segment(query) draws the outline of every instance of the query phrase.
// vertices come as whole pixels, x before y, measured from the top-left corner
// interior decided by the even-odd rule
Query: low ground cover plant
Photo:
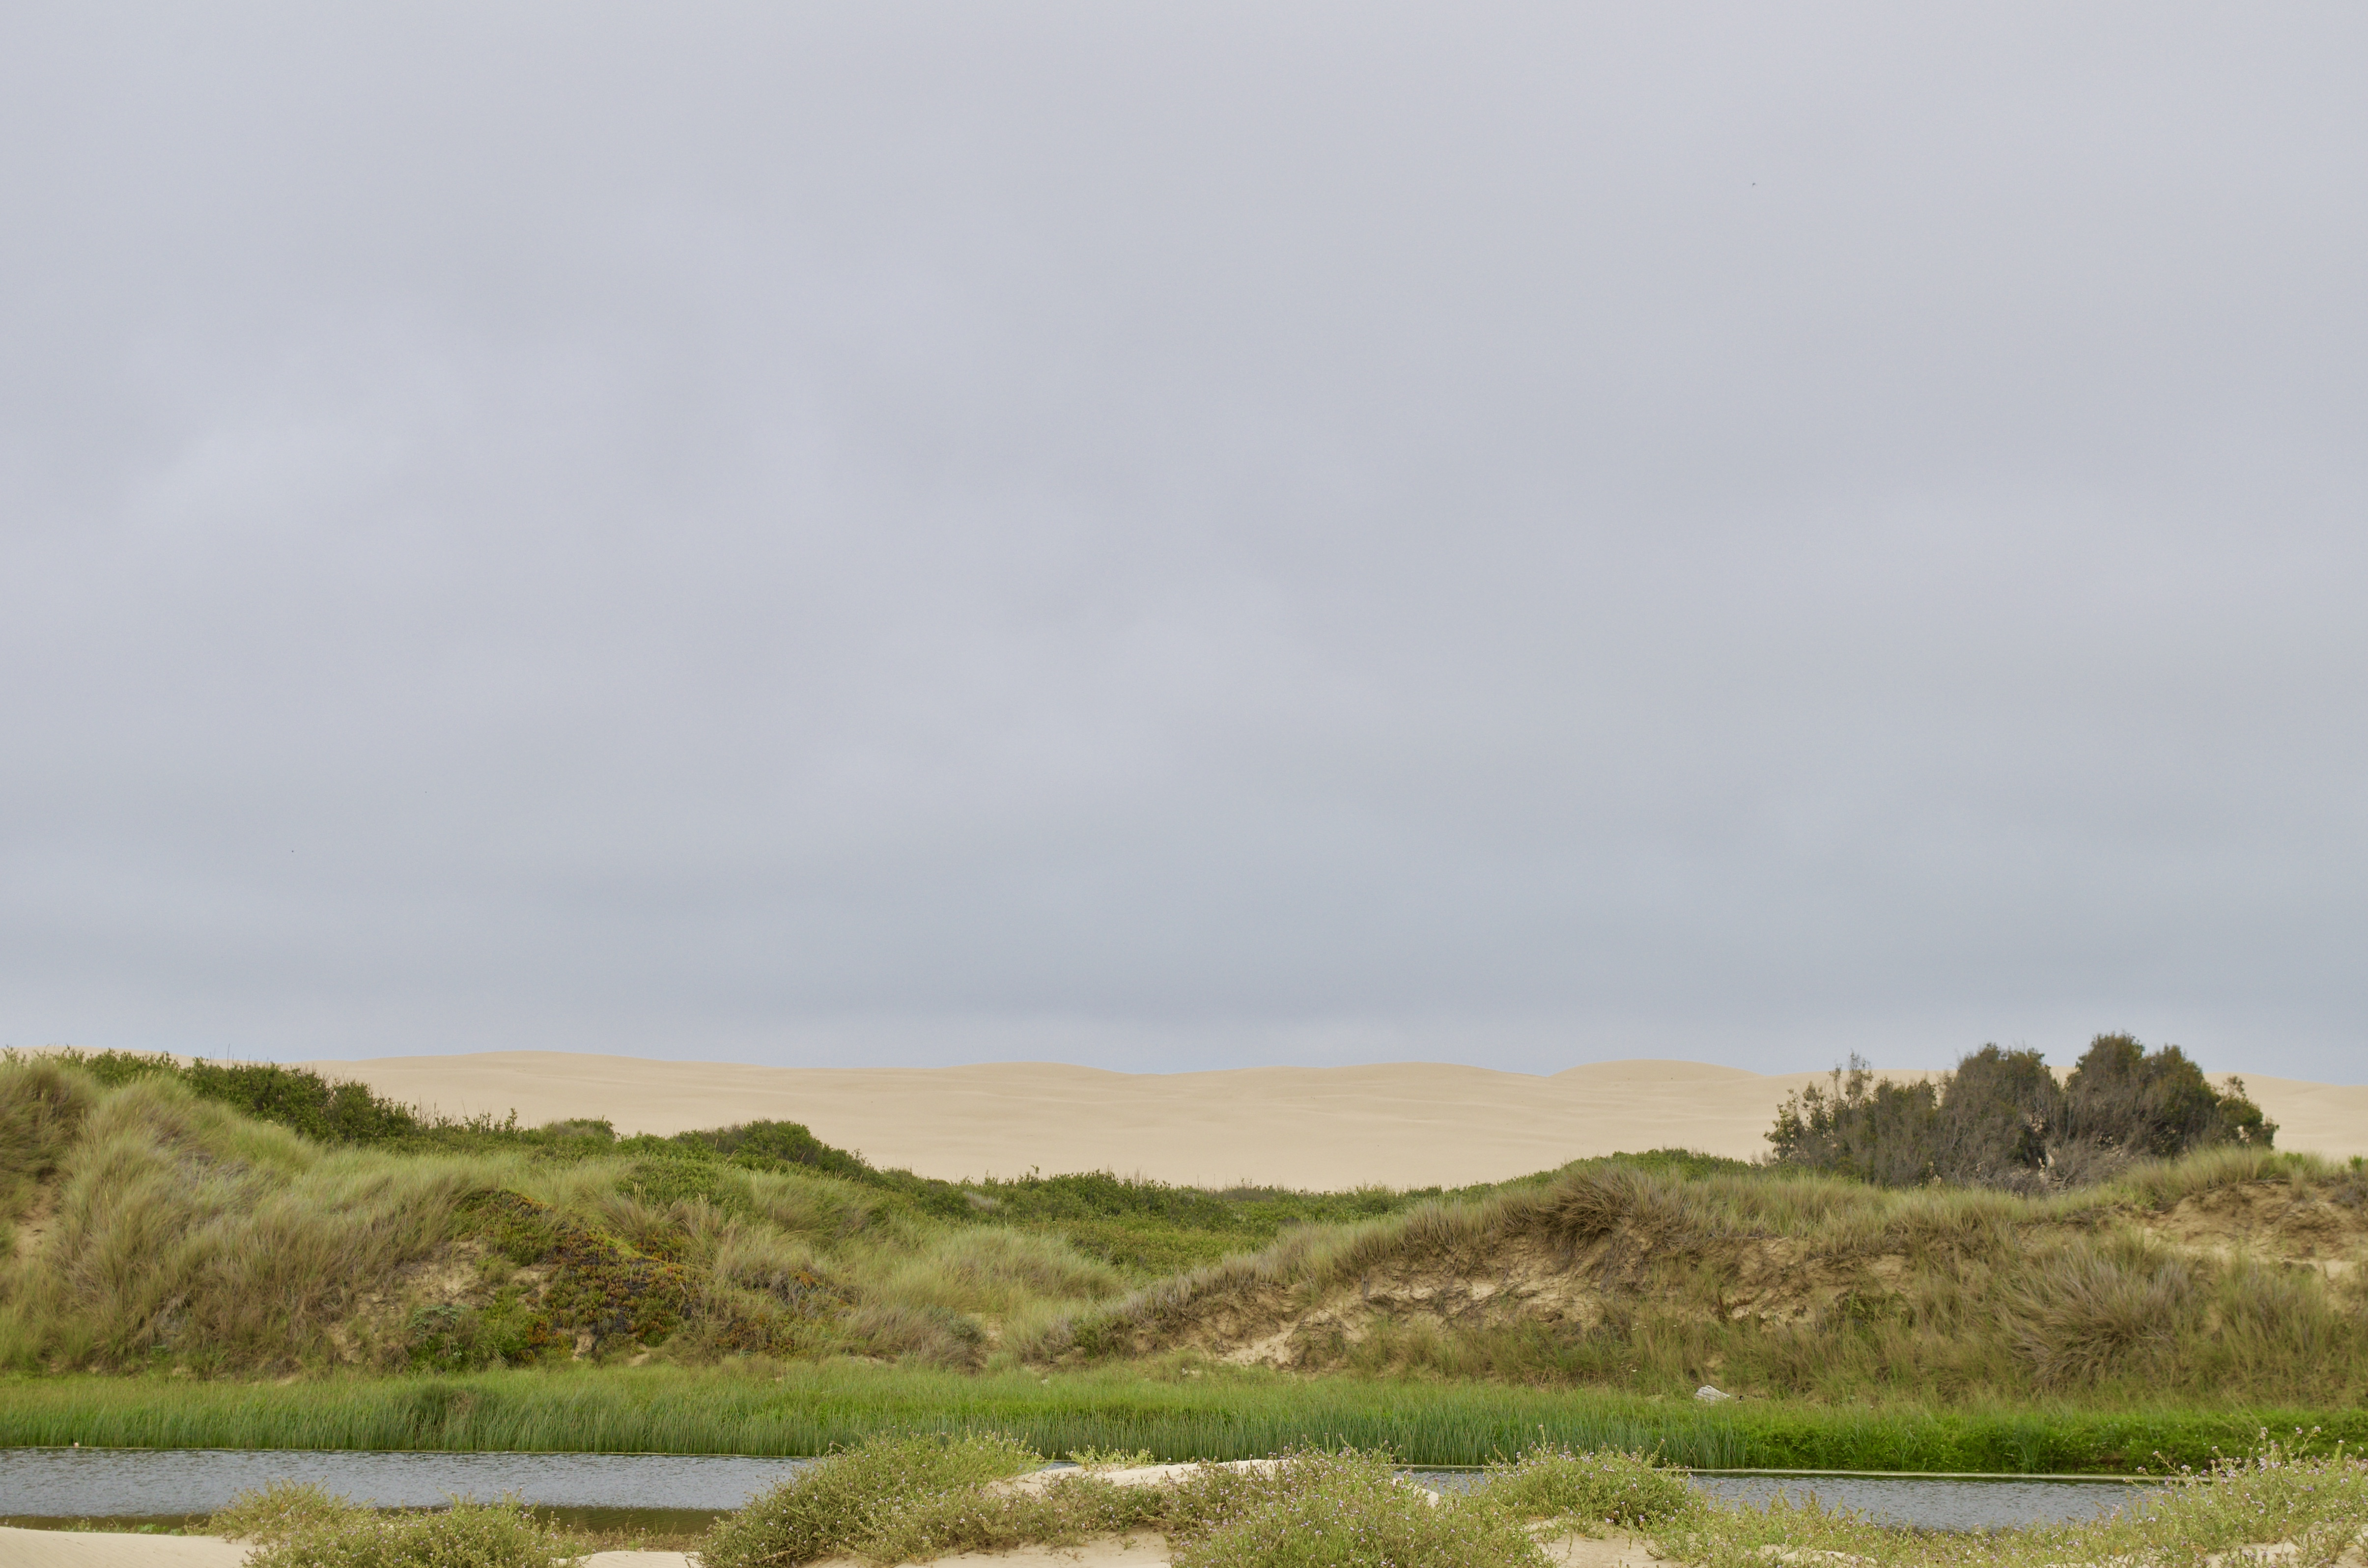
[[[1269,1471],[1201,1469],[1173,1489],[1163,1527],[1174,1541],[1176,1568],[1543,1568],[1545,1558],[1520,1517],[1486,1494],[1439,1497],[1397,1480],[1385,1453],[1306,1450],[1285,1456]]]
[[[1577,1450],[1566,1445],[1542,1443],[1511,1460],[1490,1465],[1486,1477],[1486,1493],[1492,1502],[1527,1519],[1554,1519],[1584,1532],[1601,1528],[1631,1530],[1667,1526],[1695,1517],[1703,1506],[1686,1483],[1685,1471],[1661,1463],[1657,1454],[1643,1456],[1613,1450]]]
[[[857,1550],[882,1531],[898,1528],[895,1517],[945,1496],[975,1494],[985,1483],[1042,1467],[1042,1458],[1016,1440],[997,1434],[931,1435],[879,1437],[826,1458],[718,1523],[700,1549],[705,1568],[782,1568]]]
[[[575,1568],[583,1554],[568,1538],[541,1522],[514,1498],[487,1505],[457,1498],[450,1508],[427,1512],[381,1512],[330,1494],[318,1486],[280,1483],[240,1495],[209,1521],[209,1532],[253,1543],[247,1568]]]

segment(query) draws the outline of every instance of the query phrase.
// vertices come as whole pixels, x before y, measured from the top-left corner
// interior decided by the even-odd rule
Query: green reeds
[[[770,1369],[584,1369],[272,1383],[82,1376],[0,1379],[0,1446],[595,1451],[814,1455],[890,1432],[1005,1432],[1043,1453],[1145,1450],[1163,1460],[1251,1458],[1304,1444],[1387,1449],[1409,1464],[1479,1464],[1545,1444],[1659,1454],[1684,1466],[2014,1473],[2129,1472],[2248,1449],[2260,1431],[2317,1430],[2317,1443],[2368,1442],[2368,1411],[2089,1406],[2073,1403],[1943,1407],[1909,1402],[1859,1407],[1762,1400],[1713,1406],[1615,1393],[1341,1377],[1315,1379],[1228,1371],[1153,1377],[1123,1372],[976,1375],[843,1364]]]

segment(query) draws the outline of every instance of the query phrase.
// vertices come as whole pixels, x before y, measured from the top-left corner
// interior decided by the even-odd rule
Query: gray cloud
[[[2351,77],[2368,22],[2336,6],[2224,15],[2135,7],[916,6],[17,7],[0,32],[0,1036],[306,1056],[545,1045],[792,1061],[1048,1056],[1135,1067],[1423,1054],[1528,1068],[1664,1051],[1769,1069],[1823,1066],[1847,1048],[1910,1066],[1997,1038],[2067,1053],[2096,1028],[2180,1040],[2211,1065],[2358,1081],[2368,858],[2362,699],[2368,117]]]

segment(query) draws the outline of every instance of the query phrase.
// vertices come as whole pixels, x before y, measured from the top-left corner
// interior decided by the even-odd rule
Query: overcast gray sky
[[[1035,4],[102,6],[75,1],[0,13],[0,1040],[307,1057],[537,1047],[808,1063],[1049,1058],[1133,1069],[1427,1058],[1530,1070],[1663,1053],[1772,1069],[1939,1064],[1989,1039],[2070,1056],[2100,1028],[2180,1042],[2212,1069],[2368,1079],[2368,13],[2358,6]]]

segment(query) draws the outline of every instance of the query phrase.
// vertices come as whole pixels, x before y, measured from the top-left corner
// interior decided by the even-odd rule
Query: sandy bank
[[[171,1537],[0,1528],[0,1568],[243,1568],[249,1547],[211,1537]],[[1074,1548],[1029,1547],[1003,1552],[964,1553],[935,1561],[942,1565],[996,1565],[1000,1568],[1165,1568],[1173,1559],[1165,1540],[1152,1533],[1096,1539]],[[1547,1556],[1561,1568],[1642,1568],[1659,1563],[1640,1542],[1623,1538],[1600,1540],[1571,1536],[1547,1544]],[[686,1553],[667,1551],[596,1553],[586,1560],[586,1568],[690,1568]],[[869,1568],[853,1559],[835,1559],[815,1568]]]
[[[880,1067],[792,1069],[553,1052],[498,1052],[315,1062],[320,1070],[369,1082],[379,1092],[454,1114],[516,1111],[529,1125],[564,1118],[607,1118],[622,1131],[665,1133],[764,1118],[802,1121],[827,1142],[858,1150],[875,1163],[947,1178],[1102,1169],[1201,1186],[1244,1182],[1312,1188],[1450,1186],[1504,1179],[1590,1155],[1679,1145],[1746,1159],[1765,1153],[1764,1135],[1785,1096],[1823,1074],[1774,1074],[1681,1062],[1631,1061],[1588,1064],[1547,1077],[1435,1063],[1136,1074],[1051,1063],[999,1063],[933,1069]],[[2248,1086],[2281,1129],[2280,1145],[2341,1156],[2368,1153],[2368,1089],[2249,1077]]]
[[[207,1536],[158,1536],[88,1531],[56,1531],[0,1527],[0,1568],[242,1568],[253,1548],[249,1544]],[[614,1551],[591,1554],[585,1561],[586,1568],[689,1568],[689,1554],[676,1551]],[[1110,1563],[1150,1561],[1112,1557]]]

